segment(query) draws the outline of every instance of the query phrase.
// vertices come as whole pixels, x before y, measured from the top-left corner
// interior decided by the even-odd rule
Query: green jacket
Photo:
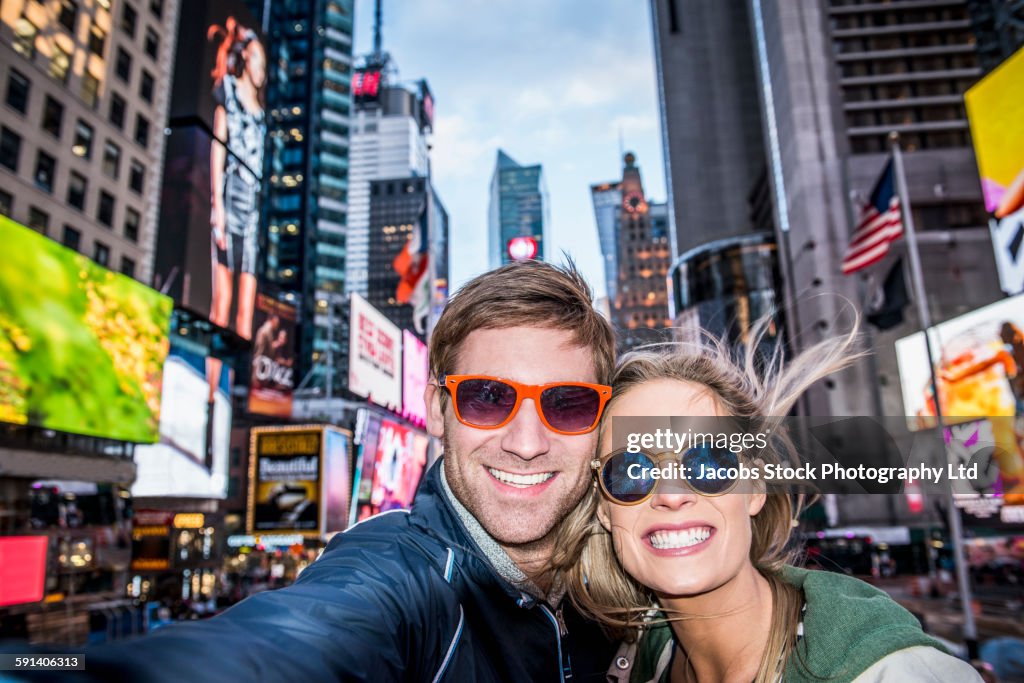
[[[783,679],[787,683],[848,683],[884,657],[901,650],[918,646],[933,647],[944,653],[942,646],[923,632],[916,618],[882,591],[860,580],[842,574],[788,567],[783,571],[783,579],[803,592],[806,608],[803,618],[804,635],[786,662]],[[668,681],[668,669],[659,671],[659,659],[665,665],[666,650],[673,638],[670,626],[662,622],[644,631],[629,677],[630,682]]]

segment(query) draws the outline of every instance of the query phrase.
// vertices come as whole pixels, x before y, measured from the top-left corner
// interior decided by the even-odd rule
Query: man
[[[430,347],[431,384],[427,387],[428,430],[444,442],[444,457],[428,472],[411,509],[380,514],[336,536],[322,555],[290,587],[253,596],[211,620],[167,627],[148,638],[86,652],[87,669],[100,680],[113,676],[158,681],[459,681],[560,681],[603,680],[615,650],[596,625],[584,621],[564,597],[564,589],[542,572],[551,553],[554,529],[591,483],[589,465],[596,449],[596,422],[611,390],[607,387],[614,361],[614,335],[609,325],[593,308],[588,287],[575,268],[522,261],[479,276],[453,296],[435,328]]]

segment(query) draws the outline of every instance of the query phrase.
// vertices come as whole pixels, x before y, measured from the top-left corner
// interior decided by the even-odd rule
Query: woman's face
[[[704,594],[726,584],[746,570],[754,570],[749,558],[751,542],[751,519],[764,505],[765,495],[740,482],[732,492],[712,497],[696,494],[680,481],[661,481],[652,497],[637,505],[627,506],[617,504],[602,496],[598,511],[600,522],[612,535],[615,550],[623,566],[632,577],[662,597],[686,597]],[[725,415],[711,391],[697,384],[663,378],[632,387],[613,402],[607,417],[669,417]],[[598,453],[603,456],[611,451],[611,420],[605,420]]]
[[[252,40],[247,45],[244,51],[245,59],[245,71],[254,86],[258,89],[263,87],[266,79],[266,63],[264,51],[261,43],[257,40]]]

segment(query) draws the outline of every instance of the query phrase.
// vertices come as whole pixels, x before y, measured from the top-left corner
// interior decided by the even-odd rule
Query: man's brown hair
[[[571,332],[577,345],[590,350],[599,383],[608,384],[615,363],[615,341],[612,326],[594,309],[591,288],[571,261],[562,267],[533,260],[511,263],[478,276],[463,286],[448,302],[434,329],[430,343],[430,375],[436,379],[454,370],[462,344],[473,331],[480,329],[497,329],[521,326],[552,328]]]

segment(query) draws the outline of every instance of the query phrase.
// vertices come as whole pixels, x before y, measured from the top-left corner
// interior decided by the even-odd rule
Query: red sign
[[[47,550],[49,539],[45,536],[12,536],[0,538],[0,607],[11,605],[41,601],[44,595]]]
[[[377,98],[382,74],[378,71],[370,72],[356,72],[353,77],[352,90],[354,96],[366,98]]]
[[[511,238],[508,243],[507,247],[508,255],[513,261],[528,260],[535,258],[538,252],[538,243],[533,237],[525,236]]]

